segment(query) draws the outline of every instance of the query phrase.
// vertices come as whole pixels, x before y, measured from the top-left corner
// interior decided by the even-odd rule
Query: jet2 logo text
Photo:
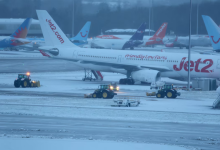
[[[54,30],[56,30],[56,26],[50,21],[52,20],[47,20],[46,18],[46,22],[48,22],[51,29],[55,34],[60,42],[62,43],[60,44],[64,43],[64,41],[60,34],[56,31]]]
[[[213,60],[211,59],[206,59],[203,61],[201,61],[201,58],[196,61],[195,62],[191,61],[190,62],[190,71],[196,70],[194,71],[197,72],[210,73],[214,71],[212,70],[208,70],[213,64]],[[178,65],[173,65],[173,69],[176,71],[181,71],[183,69],[186,71],[188,71],[188,61],[185,62],[186,58],[187,57],[183,57],[179,65],[179,67],[176,66]],[[201,69],[200,71],[199,66],[202,62],[202,64],[208,64],[202,68]]]

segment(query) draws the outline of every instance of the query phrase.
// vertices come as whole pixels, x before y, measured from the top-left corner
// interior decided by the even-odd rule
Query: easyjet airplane
[[[188,63],[187,59],[188,55],[185,53],[180,53],[156,52],[152,52],[125,50],[113,50],[96,49],[86,48],[80,48],[75,45],[71,42],[69,40],[48,13],[44,10],[37,10],[37,14],[40,21],[41,28],[47,45],[49,46],[44,47],[40,47],[44,50],[43,55],[51,58],[65,60],[74,62],[76,65],[86,69],[97,70],[105,72],[115,72],[125,74],[127,78],[118,81],[122,84],[134,84],[135,81],[150,82],[155,82],[159,81],[161,77],[166,77],[178,79],[186,79],[188,70]],[[220,71],[220,57],[211,55],[191,54],[190,69],[192,79],[193,78],[214,78],[219,79]],[[50,53],[51,50],[56,51],[56,53]],[[215,39],[220,37],[219,34]]]
[[[143,46],[157,45],[161,45],[165,43],[163,41],[166,34],[166,31],[168,23],[163,23],[159,29],[157,31],[152,37],[144,37],[144,40],[145,42]]]

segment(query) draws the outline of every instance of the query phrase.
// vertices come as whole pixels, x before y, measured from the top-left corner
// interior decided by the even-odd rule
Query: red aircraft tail
[[[168,23],[163,23],[157,31],[153,36],[153,38],[159,37],[159,38],[163,39],[165,36]]]

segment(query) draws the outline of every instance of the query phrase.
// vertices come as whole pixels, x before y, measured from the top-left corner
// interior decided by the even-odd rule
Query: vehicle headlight
[[[115,88],[118,90],[119,90],[119,87]]]
[[[113,86],[110,86],[110,89],[113,89]]]

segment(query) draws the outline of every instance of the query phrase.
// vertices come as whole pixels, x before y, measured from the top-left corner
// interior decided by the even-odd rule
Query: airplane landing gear
[[[129,85],[134,85],[135,81],[133,79],[129,78],[124,78],[126,79],[121,79],[119,80],[119,84],[124,85],[128,84]]]

